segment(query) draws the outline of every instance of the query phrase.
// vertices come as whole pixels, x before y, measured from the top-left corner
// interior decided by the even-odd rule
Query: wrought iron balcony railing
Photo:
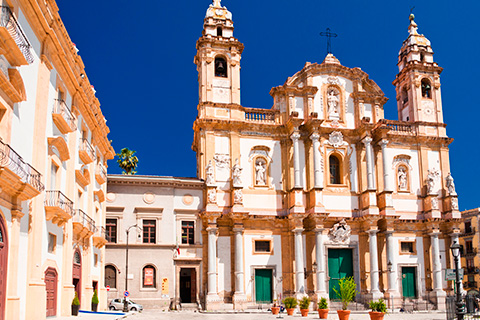
[[[69,109],[64,101],[60,99],[55,99],[54,107],[53,112],[54,115],[59,115],[62,117],[58,119],[57,118],[58,123],[56,122],[58,128],[64,133],[71,132],[75,131],[77,127],[76,126],[75,121],[76,119],[72,112]],[[60,120],[64,120],[61,123]]]
[[[96,178],[99,183],[102,184],[105,182],[106,182],[107,176],[107,170],[106,170],[104,165],[100,162],[98,162],[96,168]]]
[[[71,216],[73,215],[74,211],[73,206],[73,202],[68,198],[60,191],[56,190],[47,190],[46,193],[45,206],[48,207],[56,207],[60,209],[67,214]]]
[[[9,145],[4,143],[0,139],[0,167],[5,167],[20,177],[21,181],[30,185],[38,191],[38,192],[42,192],[44,190],[44,186],[41,180],[42,175],[34,168],[29,164],[24,161],[21,156],[12,149]]]
[[[461,237],[462,236],[472,235],[475,234],[476,230],[476,228],[475,227],[471,227],[469,228],[465,228],[465,230],[461,233]]]
[[[80,145],[79,149],[80,153],[80,156],[82,160],[85,164],[91,163],[95,158],[95,153],[94,149],[88,141],[89,140],[84,139],[80,139]]]
[[[11,9],[7,6],[1,6],[0,26],[6,28],[11,37],[12,37],[22,53],[28,63],[30,64],[34,61],[34,57],[31,51],[31,47],[32,48],[23,31],[12,13]]]
[[[95,224],[94,220],[90,217],[83,211],[80,209],[78,209],[74,211],[73,218],[73,222],[75,223],[79,223],[85,228],[93,234],[96,230]]]
[[[477,286],[477,282],[475,281],[467,281],[465,282],[464,283],[464,288],[476,288]]]
[[[464,256],[469,256],[476,255],[477,253],[477,248],[469,248],[464,251]]]

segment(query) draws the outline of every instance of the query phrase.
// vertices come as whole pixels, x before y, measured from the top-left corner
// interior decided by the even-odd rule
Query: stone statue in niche
[[[242,204],[243,200],[243,196],[242,189],[237,189],[235,190],[234,191],[234,204]]]
[[[328,90],[327,99],[329,118],[330,119],[339,119],[339,99],[337,90],[332,88]]]
[[[237,160],[236,158],[235,164],[232,169],[232,176],[233,184],[234,186],[238,186],[242,184],[241,178],[242,170],[244,170],[240,167],[238,158]]]
[[[210,189],[207,194],[209,204],[210,203],[216,203],[216,189]]]
[[[406,169],[404,167],[400,166],[398,169],[398,190],[404,191],[408,190],[407,175]]]
[[[256,185],[266,185],[266,165],[264,160],[260,158],[260,159],[257,160],[255,166],[256,176],[255,174],[256,180]]]
[[[206,167],[206,183],[207,185],[211,185],[215,184],[214,171],[214,170],[211,159]]]
[[[452,176],[449,172],[446,178],[446,186],[448,190],[450,196],[451,195],[457,195],[455,190],[455,186],[453,177]]]

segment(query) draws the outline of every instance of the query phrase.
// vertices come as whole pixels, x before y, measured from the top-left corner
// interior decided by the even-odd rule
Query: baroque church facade
[[[354,276],[358,289],[357,301],[366,302],[372,299],[384,298],[398,306],[402,298],[426,300],[443,309],[450,284],[445,281],[445,268],[452,268],[453,260],[448,248],[458,238],[460,213],[449,161],[449,144],[454,140],[447,136],[443,118],[440,85],[441,67],[434,62],[430,40],[417,32],[417,26],[411,14],[407,38],[402,44],[398,58],[399,71],[394,81],[399,120],[385,120],[383,107],[387,100],[379,86],[361,69],[345,67],[330,53],[322,63],[308,63],[281,86],[272,88],[273,106],[269,109],[246,108],[240,104],[240,62],[244,46],[234,35],[232,14],[217,0],[207,9],[202,36],[197,41],[195,61],[199,76],[199,94],[198,115],[194,123],[194,139],[192,147],[197,156],[198,177],[205,180],[204,203],[200,213],[203,245],[202,268],[198,296],[205,299],[206,309],[217,309],[230,302],[236,310],[252,304],[279,300],[287,296],[303,296],[337,298],[333,291],[341,277]]]

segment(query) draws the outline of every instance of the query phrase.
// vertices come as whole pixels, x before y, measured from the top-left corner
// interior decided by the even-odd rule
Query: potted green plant
[[[300,310],[302,317],[306,317],[308,316],[309,308],[311,301],[311,300],[308,296],[304,296],[300,301],[299,305],[300,309]]]
[[[296,298],[292,297],[287,297],[282,300],[283,303],[287,311],[287,315],[293,315],[294,310],[298,304],[298,302]]]
[[[357,293],[356,289],[356,285],[355,281],[353,277],[349,277],[347,278],[343,278],[338,281],[339,289],[333,288],[334,292],[340,297],[342,304],[342,310],[336,310],[340,320],[349,320],[350,310],[347,310],[349,304],[355,297]]]
[[[97,312],[97,308],[98,308],[99,301],[97,293],[97,291],[95,288],[94,293],[92,297],[91,306],[92,311]]]
[[[75,296],[72,302],[71,308],[72,316],[78,316],[80,305],[80,303],[77,292],[75,292]]]
[[[322,319],[327,319],[329,310],[328,307],[328,302],[326,298],[322,297],[318,303],[317,307],[318,307],[319,318]]]
[[[379,299],[378,301],[371,301],[369,302],[369,306],[372,311],[369,312],[370,318],[372,320],[383,320],[385,315],[387,311],[386,305],[383,299]]]
[[[275,315],[279,314],[280,308],[277,304],[277,300],[275,299],[273,303],[273,305],[271,309],[273,315]]]

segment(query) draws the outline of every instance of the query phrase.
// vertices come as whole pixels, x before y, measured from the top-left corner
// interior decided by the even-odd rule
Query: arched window
[[[338,157],[334,155],[330,155],[329,159],[330,179],[330,184],[341,184],[340,167],[340,161]]]
[[[116,288],[116,283],[117,271],[115,267],[111,265],[107,265],[106,267],[105,265],[105,286],[109,286],[111,288]]]
[[[156,272],[155,268],[151,265],[148,265],[143,268],[142,273],[143,280],[142,283],[144,288],[155,288],[156,286]]]
[[[222,35],[223,37],[223,32],[222,27],[217,27],[217,36],[221,37]]]
[[[219,77],[223,77],[226,78],[227,76],[227,63],[225,59],[221,57],[217,57],[216,59],[215,57],[215,76]]]
[[[422,97],[427,98],[431,98],[431,84],[429,80],[427,79],[423,79],[421,82]]]
[[[404,88],[403,86],[402,92],[402,96],[403,104],[406,104],[408,101],[408,95],[407,86],[405,86]]]

